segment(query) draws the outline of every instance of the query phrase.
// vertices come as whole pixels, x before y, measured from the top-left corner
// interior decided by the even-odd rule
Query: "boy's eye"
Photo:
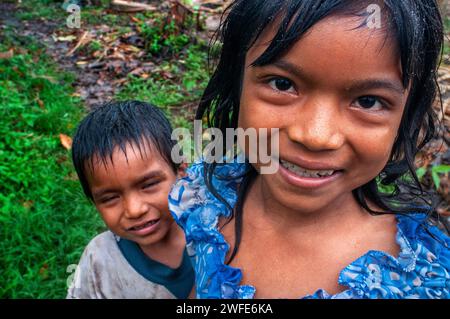
[[[109,203],[116,199],[117,198],[119,197],[115,195],[113,196],[108,196],[100,199],[100,203],[105,204]]]
[[[153,181],[155,182],[150,182],[143,185],[142,187],[143,189],[147,189],[152,187],[158,184],[160,182],[158,181]]]
[[[375,110],[379,110],[383,109],[384,106],[380,99],[374,96],[365,96],[358,98],[355,103],[357,107],[360,107],[366,109]]]
[[[269,81],[269,85],[274,89],[278,91],[287,92],[295,92],[295,90],[291,81],[285,78],[279,77],[278,78],[274,78]]]

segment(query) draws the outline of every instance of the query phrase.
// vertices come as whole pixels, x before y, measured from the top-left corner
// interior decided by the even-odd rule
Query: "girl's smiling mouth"
[[[302,166],[285,160],[280,159],[280,174],[288,183],[301,188],[315,188],[324,186],[335,180],[341,176],[344,170],[325,164],[319,163],[310,163],[302,162]]]

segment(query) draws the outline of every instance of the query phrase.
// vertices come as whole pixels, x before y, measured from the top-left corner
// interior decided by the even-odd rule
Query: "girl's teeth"
[[[322,177],[331,176],[334,172],[334,170],[308,170],[291,163],[283,160],[281,160],[282,165],[290,171],[291,171],[300,176],[310,178],[318,178]]]

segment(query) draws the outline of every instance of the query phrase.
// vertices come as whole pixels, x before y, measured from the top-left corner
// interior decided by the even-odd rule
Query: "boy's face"
[[[141,145],[142,156],[137,147],[128,144],[125,149],[126,155],[119,148],[115,149],[112,155],[112,161],[108,158],[105,165],[95,157],[93,170],[87,169],[87,177],[96,207],[109,229],[118,236],[131,240],[142,246],[151,245],[165,239],[172,227],[177,227],[169,212],[168,205],[168,194],[177,177],[173,170],[154,147],[145,146],[144,149]]]

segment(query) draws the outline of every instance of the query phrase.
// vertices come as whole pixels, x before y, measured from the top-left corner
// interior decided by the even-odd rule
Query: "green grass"
[[[209,79],[209,74],[207,68],[207,49],[205,44],[199,44],[190,46],[179,54],[179,58],[166,62],[162,62],[147,79],[132,76],[124,87],[116,96],[117,100],[135,99],[153,103],[163,109],[171,119],[174,127],[182,127],[191,128],[192,124],[186,118],[193,118],[193,114],[187,114],[183,106],[190,103],[198,103]]]
[[[450,17],[445,17],[444,22],[445,36],[445,40],[444,44],[443,53],[445,55],[449,55],[450,53],[450,47],[449,43],[450,39],[449,40],[450,24]]]
[[[71,274],[67,270],[69,266],[77,263],[86,244],[105,227],[92,205],[85,199],[70,160],[70,153],[60,145],[59,134],[72,135],[77,124],[84,114],[82,103],[72,96],[74,76],[58,69],[46,54],[42,46],[29,38],[18,37],[13,28],[0,29],[0,53],[14,47],[14,58],[0,59],[0,174],[0,298],[64,298],[67,290],[67,280]],[[161,52],[148,51],[149,57],[158,66],[147,78],[133,77],[114,98],[118,100],[135,99],[154,103],[164,110],[175,127],[191,127],[192,114],[184,106],[198,102],[209,77],[207,70],[206,44],[200,42],[187,30],[175,30],[172,25],[167,31],[169,35],[160,37]],[[63,28],[65,13],[60,7],[62,2],[46,0],[42,6],[40,0],[23,1],[18,14],[19,19],[60,19]],[[92,14],[88,21],[90,11],[95,13],[96,8],[87,8],[82,10],[82,23],[113,23],[125,19]],[[94,51],[103,45],[93,40],[88,49]],[[118,25],[118,29],[128,33],[131,27]],[[157,33],[152,33],[149,38],[159,39]]]
[[[59,133],[70,135],[83,113],[80,102],[71,97],[72,89],[70,85],[74,78],[57,70],[37,45],[29,39],[12,38],[4,35],[0,37],[0,52],[5,51],[14,45],[16,53],[12,59],[0,59],[0,164],[0,298],[64,298],[67,290],[66,280],[70,274],[66,271],[68,266],[77,263],[84,247],[97,232],[104,227],[93,207],[84,198],[70,161],[70,153],[61,146],[59,140]]]
[[[49,20],[60,20],[70,15],[61,7],[64,1],[54,0],[26,0],[21,3],[17,5],[18,9],[17,17],[22,20],[48,19]]]

